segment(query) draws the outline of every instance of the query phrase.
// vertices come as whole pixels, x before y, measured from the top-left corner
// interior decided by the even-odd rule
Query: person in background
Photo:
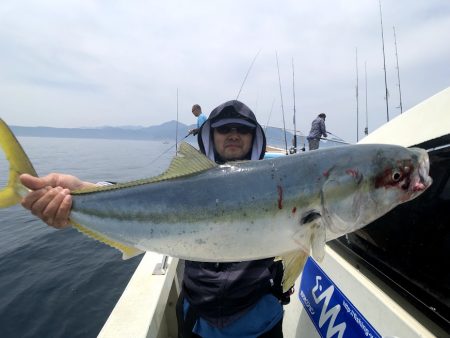
[[[282,338],[283,304],[288,304],[291,291],[282,294],[283,263],[272,258],[260,260],[224,263],[185,261],[182,289],[177,305],[177,313],[179,337],[187,338],[194,337],[211,337]],[[207,120],[199,129],[198,140],[200,151],[212,160],[220,164],[240,160],[261,160],[265,154],[266,140],[263,130],[252,111],[242,102],[234,100],[224,103],[213,110]],[[68,227],[69,215],[72,204],[71,191],[96,186],[96,184],[82,181],[74,176],[54,173],[43,177],[36,177],[26,174],[20,176],[21,183],[31,190],[22,200],[22,205],[49,225],[58,228]]]
[[[315,150],[319,148],[320,137],[327,137],[327,133],[325,124],[326,114],[322,113],[320,114],[319,114],[317,118],[313,120],[310,132],[307,138],[309,146],[309,150]]]
[[[202,112],[200,105],[196,104],[195,103],[192,107],[192,112],[197,118],[197,128],[191,129],[189,130],[188,135],[197,135],[198,132],[200,128],[207,119],[207,118]]]

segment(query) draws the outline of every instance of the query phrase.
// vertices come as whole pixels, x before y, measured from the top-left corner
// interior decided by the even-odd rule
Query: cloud
[[[246,81],[239,98],[253,108],[264,124],[270,118],[270,124],[281,127],[283,119],[276,59],[278,54],[285,121],[291,124],[293,112],[293,83],[294,79],[298,126],[306,133],[312,119],[320,112],[326,112],[328,128],[344,139],[356,141],[356,47],[358,51],[360,134],[365,127],[365,67],[367,72],[369,127],[370,131],[386,121],[379,7],[377,1],[318,1],[314,2],[284,1],[166,1],[22,1],[4,0],[0,5],[0,63],[2,67],[0,78],[0,114],[9,123],[19,125],[44,125],[65,127],[107,125],[156,125],[176,118],[177,94],[180,120],[188,124],[196,122],[189,109],[193,103],[199,103],[207,113],[223,101],[235,98],[254,57],[261,50]],[[450,49],[446,35],[450,28],[450,10],[445,1],[408,1],[382,2],[390,109],[393,117],[398,113],[398,83],[392,26],[396,28],[403,100],[407,109],[448,86]],[[295,66],[295,80],[292,74],[292,62]]]

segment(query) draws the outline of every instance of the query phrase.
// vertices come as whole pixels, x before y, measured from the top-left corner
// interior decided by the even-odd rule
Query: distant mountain
[[[146,140],[174,140],[177,127],[177,121],[170,121],[160,125],[147,127],[139,126],[132,126],[110,127],[109,126],[90,128],[64,128],[11,126],[14,133],[18,136],[48,137],[69,138],[117,139]],[[268,127],[265,130],[267,140],[267,144],[276,147],[285,148],[285,135],[282,128]],[[178,123],[178,138],[186,136],[189,129],[195,128],[195,125],[186,125],[182,123]],[[286,139],[288,150],[292,145],[293,133],[286,131]],[[340,145],[333,142],[330,137],[330,141],[321,141],[321,147],[326,147]],[[297,140],[299,148],[303,147],[303,143],[307,145],[307,141],[302,136],[298,136]]]
[[[79,138],[122,139],[145,140],[174,140],[177,127],[177,121],[170,121],[160,125],[147,127],[135,126],[113,127],[83,128],[63,128],[10,126],[14,133],[18,136],[50,137],[67,138]],[[190,126],[178,122],[178,134],[185,136],[188,132],[188,130],[194,127],[194,125]]]

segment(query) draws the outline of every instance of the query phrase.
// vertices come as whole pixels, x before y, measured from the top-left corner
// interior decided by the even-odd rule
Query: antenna
[[[395,47],[396,59],[396,63],[397,73],[399,92],[399,105],[401,115],[403,111],[402,102],[401,90],[400,79],[400,74],[399,70],[398,57],[397,46],[396,37],[395,26],[393,26],[394,38]]]
[[[384,71],[385,89],[385,95],[386,107],[387,121],[389,121],[389,117],[388,98],[387,80],[386,71],[385,52],[384,41],[383,24],[382,17],[381,0],[379,0],[380,15],[381,29],[382,44],[383,58]]]
[[[276,58],[278,73],[279,85],[281,102],[282,114],[283,119],[283,123],[285,143],[286,155],[288,155],[287,143],[286,132],[285,121],[285,117],[284,110],[282,93],[281,84],[280,74],[278,60],[277,51],[276,54]]]
[[[359,87],[358,68],[358,52],[356,47],[356,140],[358,143],[359,139]]]

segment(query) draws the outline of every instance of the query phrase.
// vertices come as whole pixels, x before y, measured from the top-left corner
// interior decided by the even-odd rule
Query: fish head
[[[407,148],[391,145],[365,145],[360,149],[355,148],[354,155],[340,162],[344,163],[333,167],[327,180],[324,184],[321,194],[322,213],[327,229],[326,241],[331,240],[359,229],[379,218],[400,204],[410,201],[420,195],[433,183],[429,173],[429,157],[425,150],[417,148]],[[360,144],[353,147],[361,147]]]

